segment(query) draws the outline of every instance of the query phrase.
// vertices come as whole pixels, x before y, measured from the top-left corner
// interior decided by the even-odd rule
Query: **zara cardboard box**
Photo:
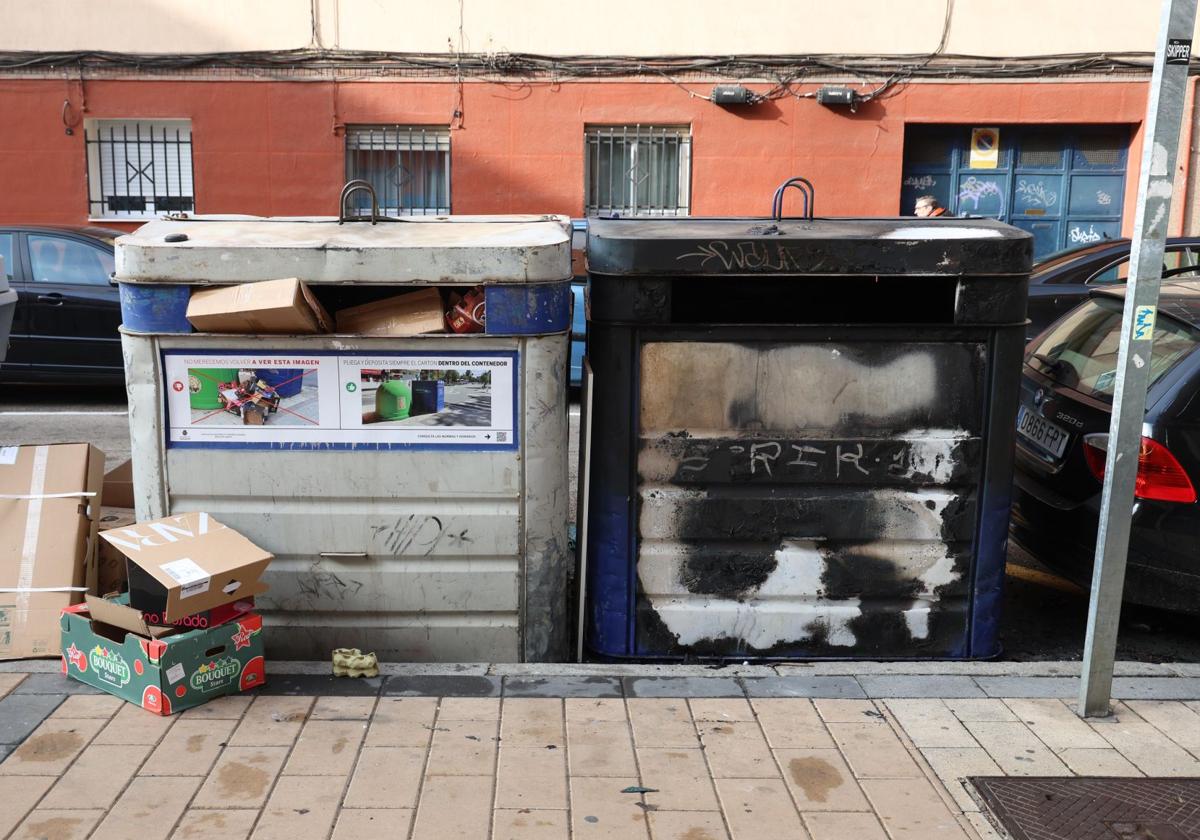
[[[99,537],[125,557],[130,609],[157,616],[157,623],[166,624],[228,604],[262,594],[269,587],[259,579],[273,556],[242,535],[203,512],[180,514],[101,532]]]
[[[60,616],[63,674],[164,716],[208,702],[217,697],[257,688],[265,683],[261,616],[250,612],[235,620],[214,628],[185,631],[175,628],[151,628],[143,625],[136,631],[112,623],[125,621],[132,612],[127,607],[90,595],[85,603],[66,608]]]

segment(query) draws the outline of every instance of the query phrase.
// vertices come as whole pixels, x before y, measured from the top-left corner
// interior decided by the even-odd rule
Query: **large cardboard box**
[[[87,603],[67,608],[60,617],[63,674],[101,689],[162,716],[205,703],[217,697],[256,688],[265,683],[261,617],[253,612],[214,628],[185,631],[172,628],[140,628],[142,633],[118,626],[132,610],[90,595]]]
[[[100,517],[99,497],[104,478],[104,454],[87,443],[0,447],[0,659],[60,655],[59,613],[63,609],[82,600],[85,592],[96,585],[96,561],[97,522]]]
[[[436,287],[404,294],[367,304],[337,311],[336,316],[336,331],[341,334],[364,335],[408,336],[445,331],[445,310],[441,296]]]
[[[102,532],[99,537],[125,557],[130,607],[144,613],[154,613],[164,625],[227,604],[262,594],[269,587],[259,579],[273,556],[235,531],[202,512],[177,515]]]
[[[315,334],[329,332],[330,318],[305,284],[296,278],[279,279],[194,291],[189,301],[185,316],[196,330],[203,332],[255,334]]]

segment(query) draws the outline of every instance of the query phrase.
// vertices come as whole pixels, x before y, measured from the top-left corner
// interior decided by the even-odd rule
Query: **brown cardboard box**
[[[241,599],[260,595],[269,588],[259,579],[273,556],[240,534],[218,522],[205,512],[181,514],[102,532],[99,537],[124,555],[129,588],[129,606],[138,611],[157,614],[166,623]]]
[[[289,278],[194,291],[189,301],[185,316],[196,330],[203,332],[259,334],[313,334],[329,332],[329,316],[304,283],[296,278]]]
[[[61,635],[59,617],[61,610],[82,600],[86,591],[96,586],[96,535],[100,516],[99,499],[104,477],[104,453],[87,443],[32,446],[0,447],[0,659],[59,655]]]
[[[133,491],[132,465],[131,460],[127,459],[106,473],[104,479],[103,492],[101,501],[103,506],[107,508],[114,508],[131,509],[135,507]]]
[[[338,311],[336,315],[336,331],[342,334],[365,335],[407,336],[445,331],[444,307],[440,293],[436,288],[429,288]]]
[[[96,593],[102,595],[122,591],[126,582],[125,557],[115,547],[103,540],[98,540],[97,563],[97,586]],[[116,528],[128,528],[136,523],[134,511],[128,508],[104,506],[101,510],[101,515],[98,525],[98,531],[104,531]],[[106,475],[105,496],[108,492],[108,478]]]

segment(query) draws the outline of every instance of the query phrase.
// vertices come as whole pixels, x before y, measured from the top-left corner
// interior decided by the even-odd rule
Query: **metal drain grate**
[[[1181,778],[1027,777],[1021,778],[976,777],[969,779],[997,819],[1014,840],[1200,840],[1200,778]]]

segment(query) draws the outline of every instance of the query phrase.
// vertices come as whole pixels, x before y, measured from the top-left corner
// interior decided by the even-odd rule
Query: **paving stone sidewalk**
[[[1200,694],[1194,678],[1132,677],[1113,718],[1085,722],[1075,716],[1063,694],[1075,685],[1070,677],[861,674],[857,676],[607,676],[591,672],[556,676],[430,673],[349,682],[313,674],[273,674],[260,692],[224,698],[165,719],[51,673],[2,672],[0,681],[0,803],[0,837],[152,840],[195,837],[366,840],[373,838],[520,838],[640,838],[644,840],[749,840],[762,837],[863,840],[998,837],[962,779],[974,775],[1053,775],[1200,776]],[[1025,696],[991,696],[1007,687]]]

